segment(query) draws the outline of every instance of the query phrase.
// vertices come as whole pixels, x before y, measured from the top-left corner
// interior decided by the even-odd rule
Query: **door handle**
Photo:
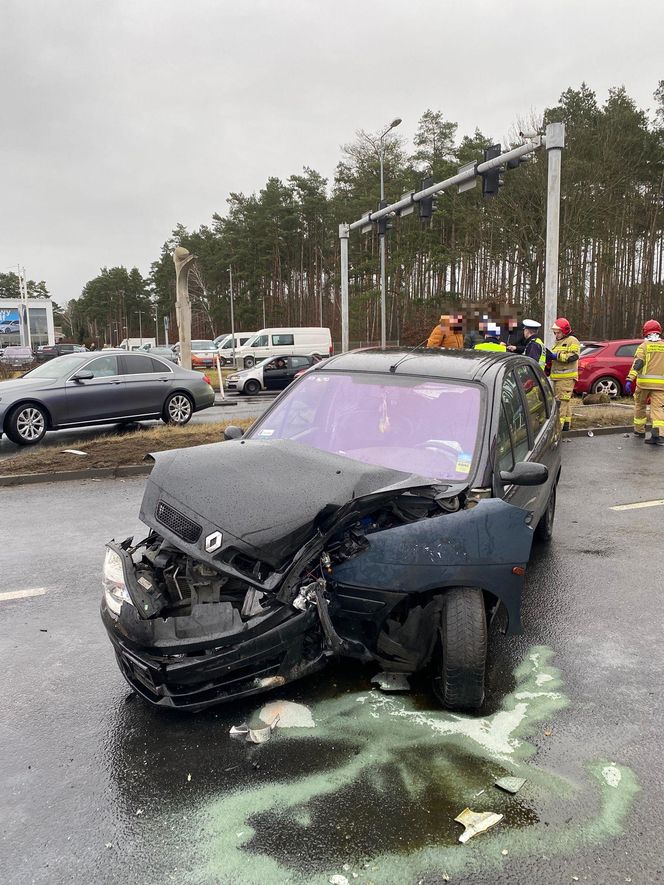
[[[123,383],[122,381],[118,380],[113,380],[111,383],[115,385],[119,385]]]

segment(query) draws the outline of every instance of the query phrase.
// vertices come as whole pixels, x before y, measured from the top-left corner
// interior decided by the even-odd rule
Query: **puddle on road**
[[[568,703],[550,650],[538,646],[514,672],[514,686],[496,711],[479,719],[422,707],[421,700],[409,695],[388,695],[375,690],[345,691],[342,678],[337,695],[325,697],[310,705],[315,727],[285,729],[251,758],[261,758],[261,783],[245,783],[203,808],[197,818],[197,853],[208,862],[192,874],[192,881],[223,883],[324,883],[335,875],[345,875],[349,881],[383,883],[417,882],[425,873],[498,868],[507,861],[501,851],[508,847],[510,856],[571,852],[579,843],[598,842],[619,832],[638,786],[630,769],[599,759],[588,768],[597,798],[596,814],[586,817],[587,805],[575,815],[574,802],[584,797],[589,788],[531,764],[536,748],[525,739],[543,731]],[[467,806],[476,811],[495,811],[506,815],[499,825],[464,846],[456,842],[462,830],[452,819]],[[492,785],[503,774],[528,778],[519,796],[504,795]],[[543,812],[549,818],[540,824]]]

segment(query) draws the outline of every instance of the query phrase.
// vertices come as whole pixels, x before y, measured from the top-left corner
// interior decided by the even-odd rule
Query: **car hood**
[[[46,389],[58,385],[59,379],[55,378],[51,379],[47,378],[34,379],[26,378],[20,378],[12,380],[0,381],[0,395],[5,401],[5,398],[13,398],[24,395],[26,392]]]
[[[180,549],[222,570],[239,555],[278,570],[284,568],[299,549],[318,533],[325,533],[345,516],[377,496],[395,497],[407,490],[427,488],[432,495],[442,491],[446,497],[458,492],[446,484],[405,472],[371,465],[309,447],[289,440],[262,441],[249,439],[232,441],[153,454],[155,465],[147,484],[139,516],[142,521]],[[215,547],[219,539],[214,533],[221,533],[221,544]]]

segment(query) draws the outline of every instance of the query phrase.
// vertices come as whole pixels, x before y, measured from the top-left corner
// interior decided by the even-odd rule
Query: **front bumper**
[[[123,605],[119,617],[112,615],[102,599],[101,612],[102,620],[113,645],[119,667],[128,684],[148,702],[158,707],[197,712],[213,705],[263,692],[295,680],[321,669],[325,665],[326,657],[316,611],[288,611],[288,617],[267,622],[263,631],[251,636],[218,636],[194,643],[184,652],[182,639],[176,639],[177,627],[163,620],[141,621],[132,606]],[[143,634],[146,643],[136,642],[137,635]],[[174,643],[166,634],[173,632]]]

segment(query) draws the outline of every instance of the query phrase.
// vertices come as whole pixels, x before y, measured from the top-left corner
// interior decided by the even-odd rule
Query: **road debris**
[[[260,719],[264,722],[273,722],[277,717],[277,726],[279,729],[284,728],[315,728],[315,723],[311,711],[307,706],[286,700],[271,702],[262,707],[259,713]]]
[[[241,725],[237,726],[232,726],[229,731],[229,735],[233,737],[241,736],[245,736],[245,738],[249,731],[248,724],[244,721]]]
[[[496,781],[494,785],[504,791],[514,794],[518,792],[522,788],[526,781],[525,778],[506,776]]]
[[[270,723],[265,723],[259,719],[259,723],[257,726],[248,728],[247,741],[258,744],[265,743],[270,740],[273,731],[279,720],[279,716],[276,716],[274,720]]]
[[[382,671],[374,676],[371,680],[371,684],[376,684],[380,690],[388,692],[410,691],[411,687],[406,674],[402,673]]]
[[[349,885],[347,877],[342,875],[333,875],[329,880],[330,885]]]
[[[88,453],[80,450],[72,449],[64,449],[66,450],[61,450],[61,453],[66,454],[70,454],[80,456],[86,456],[89,454]]]
[[[553,729],[551,728],[552,729],[547,729],[543,732],[544,736],[551,736],[553,733]]]
[[[459,843],[466,843],[469,839],[478,834],[487,830],[501,821],[504,815],[492,812],[475,812],[466,807],[454,820],[460,823],[465,827],[464,831],[459,837]]]

